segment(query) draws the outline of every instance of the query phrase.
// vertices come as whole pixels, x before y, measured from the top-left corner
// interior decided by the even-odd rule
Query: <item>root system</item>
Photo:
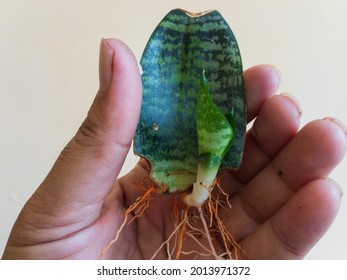
[[[172,201],[172,218],[174,229],[166,240],[153,253],[151,259],[155,259],[159,253],[165,250],[168,259],[196,259],[200,258],[209,259],[238,259],[243,250],[228,230],[219,214],[221,208],[231,208],[232,206],[229,201],[228,196],[222,189],[217,181],[214,185],[213,196],[210,191],[209,198],[201,208],[190,207],[182,203],[181,197],[177,196]],[[143,189],[144,194],[135,201],[125,212],[124,219],[115,236],[103,250],[100,255],[100,260],[109,248],[118,241],[120,234],[124,227],[141,218],[141,216],[146,210],[149,205],[155,191],[155,187],[153,186],[146,189],[137,184],[137,187]],[[186,241],[189,241],[190,246],[185,246]],[[195,246],[191,247],[191,243],[195,243]],[[132,215],[131,219],[128,218]]]

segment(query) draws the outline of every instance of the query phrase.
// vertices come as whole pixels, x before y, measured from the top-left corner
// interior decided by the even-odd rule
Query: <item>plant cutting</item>
[[[125,225],[139,218],[149,204],[153,192],[171,195],[178,198],[173,203],[173,215],[176,228],[170,238],[176,238],[173,256],[179,260],[185,234],[194,235],[188,230],[193,228],[188,217],[188,212],[197,213],[200,218],[200,233],[208,239],[209,246],[205,251],[215,258],[232,258],[238,247],[218,216],[218,208],[222,206],[220,195],[227,196],[219,186],[219,177],[224,169],[237,169],[241,163],[246,129],[246,106],[244,92],[242,62],[237,42],[228,24],[218,11],[192,13],[179,9],[169,12],[157,26],[147,43],[140,62],[142,72],[143,100],[140,116],[134,140],[134,153],[147,161],[149,166],[149,176],[153,183],[152,187],[146,189],[142,186],[136,186],[145,192],[126,212],[124,222],[117,234],[104,251],[117,241],[120,232]],[[222,238],[226,252],[222,255],[217,255],[212,242],[216,238]],[[227,203],[222,207],[232,207]],[[130,212],[134,216],[129,219]],[[168,239],[162,246],[169,243]]]

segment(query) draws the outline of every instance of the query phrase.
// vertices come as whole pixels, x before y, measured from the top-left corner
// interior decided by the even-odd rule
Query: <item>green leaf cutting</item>
[[[239,49],[234,35],[229,26],[219,12],[212,11],[196,16],[182,10],[173,10],[166,15],[153,32],[145,48],[140,63],[142,68],[143,100],[140,117],[134,140],[134,153],[147,159],[151,168],[151,177],[157,183],[159,192],[185,192],[193,185],[200,183],[199,175],[210,173],[213,178],[219,170],[225,168],[235,169],[239,167],[242,158],[246,126],[246,106],[244,92],[242,63]]]

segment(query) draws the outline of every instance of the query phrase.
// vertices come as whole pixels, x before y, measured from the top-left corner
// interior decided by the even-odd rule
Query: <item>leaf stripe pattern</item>
[[[198,17],[192,17],[187,12],[180,10],[173,10],[166,15],[153,32],[145,48],[140,63],[142,67],[143,99],[140,117],[134,140],[134,153],[147,159],[151,166],[151,176],[159,185],[159,191],[166,192],[186,191],[196,179],[196,175],[198,160],[197,125],[196,120],[198,91],[201,74],[204,70],[209,83],[209,91],[213,101],[222,113],[226,116],[232,112],[235,119],[235,135],[233,144],[224,157],[221,168],[228,168],[237,169],[242,159],[246,125],[246,106],[244,93],[242,61],[237,43],[233,33],[225,20],[218,11],[212,11]]]

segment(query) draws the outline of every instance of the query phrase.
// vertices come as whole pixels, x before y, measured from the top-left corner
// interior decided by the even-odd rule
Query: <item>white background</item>
[[[119,279],[164,280],[168,280],[172,279],[176,280],[191,279],[207,280],[212,279],[216,280],[231,279],[264,280],[276,280],[280,278],[281,280],[304,279],[331,279],[338,280],[345,279],[345,269],[346,261],[250,261],[186,261],[130,261],[125,261],[4,261],[0,262],[0,276],[3,279],[27,279],[44,280],[48,279],[52,280],[71,279],[97,280],[104,279]],[[219,274],[210,275],[211,271],[216,267],[221,268],[220,271],[227,267],[224,271],[224,275]],[[248,275],[240,274],[242,267],[250,267],[243,270],[249,272]],[[137,271],[139,267],[141,275],[134,275],[133,269]],[[229,271],[239,273],[236,275],[228,275]],[[196,271],[198,275],[191,275]],[[170,271],[174,274],[167,275]],[[148,275],[155,271],[154,275]],[[97,274],[101,271],[101,275]]]

